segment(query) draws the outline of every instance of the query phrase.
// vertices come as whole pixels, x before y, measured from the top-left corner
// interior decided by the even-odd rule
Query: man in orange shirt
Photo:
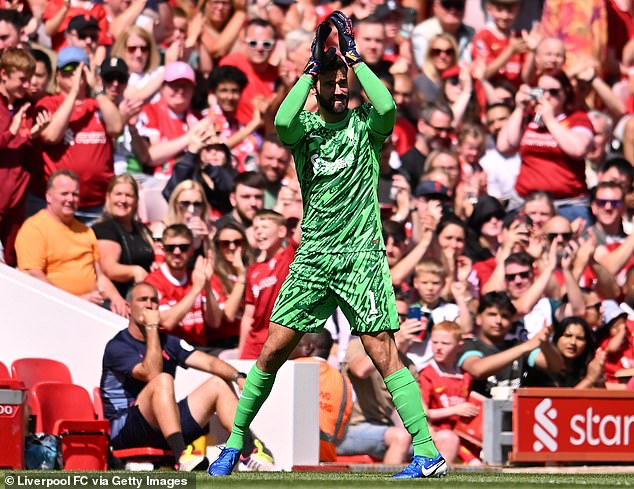
[[[111,311],[128,318],[128,307],[126,301],[121,297],[112,283],[102,272],[99,265],[99,256],[96,236],[92,230],[74,218],[79,202],[79,177],[71,170],[59,170],[52,173],[47,184],[46,197],[47,207],[25,221],[17,236],[16,245],[18,268],[32,276],[95,304],[102,305],[108,300]]]
[[[353,403],[352,396],[352,386],[349,379],[339,370],[329,364],[328,360],[333,343],[332,337],[328,330],[324,329],[319,333],[308,333],[303,336],[289,357],[289,359],[306,362],[318,362],[320,366],[320,452],[320,462],[336,462],[336,446],[341,442],[351,415]]]

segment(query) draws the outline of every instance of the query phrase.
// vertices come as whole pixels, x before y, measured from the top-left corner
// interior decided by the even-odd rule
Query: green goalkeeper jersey
[[[303,199],[302,241],[297,253],[339,253],[384,249],[377,193],[380,155],[382,144],[393,128],[396,108],[389,92],[364,63],[354,70],[373,104],[365,104],[349,111],[342,121],[335,123],[326,123],[318,115],[302,110],[313,80],[303,75],[290,92],[276,115],[276,126],[281,140],[293,153]]]

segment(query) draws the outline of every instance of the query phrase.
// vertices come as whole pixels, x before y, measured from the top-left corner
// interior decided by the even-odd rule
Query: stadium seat
[[[29,424],[30,428],[34,428],[34,418],[38,417],[39,413],[38,409],[32,401],[32,389],[37,383],[44,382],[55,382],[72,383],[72,377],[70,371],[66,365],[59,361],[46,358],[24,358],[18,359],[12,362],[11,369],[12,375],[14,379],[22,381],[25,386],[28,390],[26,401],[30,411],[32,418]]]
[[[10,379],[11,377],[10,373],[8,369],[4,363],[0,362],[0,378],[5,379]]]
[[[134,447],[136,448],[112,450],[112,455],[124,462],[155,462],[159,463],[163,462],[172,463],[173,456],[171,451],[152,447]],[[94,410],[99,420],[105,420],[104,416],[103,403],[99,387],[95,387],[93,390]]]
[[[70,371],[66,365],[60,361],[44,358],[22,358],[14,361],[11,366],[13,378],[22,381],[28,390],[36,384],[40,382],[55,382],[72,383],[72,377]]]
[[[88,392],[82,387],[74,384],[55,382],[42,382],[37,384],[32,388],[33,402],[40,414],[37,419],[36,431],[55,435],[61,438],[61,448],[64,470],[106,470],[108,457],[109,425],[107,421],[96,419],[94,409]]]

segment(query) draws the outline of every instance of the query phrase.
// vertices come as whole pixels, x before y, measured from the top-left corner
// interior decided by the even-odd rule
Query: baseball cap
[[[602,306],[603,304],[603,316],[604,322],[608,327],[615,321],[620,318],[627,318],[627,313],[623,310],[622,310],[617,302],[613,300],[604,300]]]
[[[125,76],[126,78],[129,77],[129,72],[128,67],[124,60],[115,56],[104,61],[100,67],[100,74],[102,77],[107,76],[111,74],[119,74]]]
[[[415,197],[425,197],[433,199],[442,200],[446,200],[449,198],[448,189],[444,185],[439,182],[431,180],[422,180],[416,187],[414,194]]]
[[[62,69],[66,66],[72,64],[78,64],[83,62],[84,64],[88,65],[89,61],[84,49],[78,47],[72,46],[61,49],[58,54],[57,57],[56,65],[58,69]]]
[[[178,61],[166,65],[164,72],[164,82],[171,82],[182,79],[186,79],[195,85],[196,82],[195,74],[191,66],[184,62]]]
[[[86,14],[82,15],[78,15],[71,18],[67,27],[67,31],[69,32],[75,29],[78,33],[83,31],[88,28],[99,30],[99,26],[97,20],[93,16]]]

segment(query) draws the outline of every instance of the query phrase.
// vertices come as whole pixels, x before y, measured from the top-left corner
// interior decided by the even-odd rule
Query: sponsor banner
[[[634,461],[634,391],[626,391],[558,389],[533,389],[523,388],[516,391],[513,408],[513,425],[514,439],[511,460],[518,461]]]

